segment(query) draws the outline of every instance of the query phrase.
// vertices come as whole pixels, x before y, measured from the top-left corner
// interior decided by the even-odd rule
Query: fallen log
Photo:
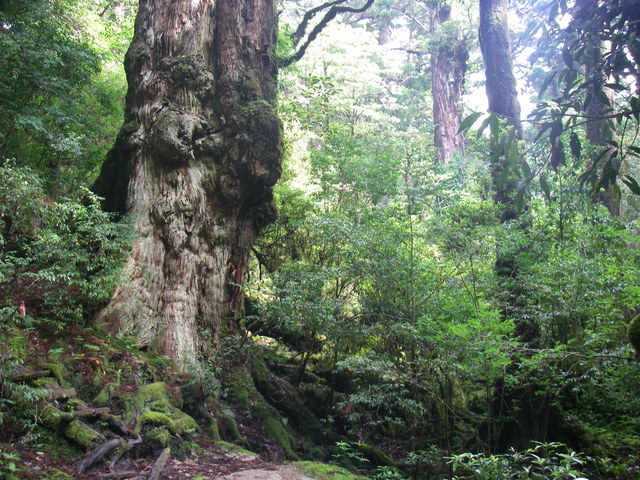
[[[106,441],[91,451],[76,464],[76,471],[81,474],[86,472],[89,468],[103,459],[123,443],[127,444],[121,438],[114,438]]]
[[[152,468],[152,470],[147,480],[158,480],[164,469],[170,457],[170,453],[171,451],[169,447],[164,449],[155,462]]]
[[[81,418],[88,417],[95,417],[100,416],[104,414],[108,414],[110,412],[110,408],[106,407],[102,407],[100,408],[85,408],[72,412],[72,416]]]
[[[34,370],[24,369],[26,370],[19,371],[10,375],[10,379],[13,381],[26,381],[40,378],[50,376],[50,370]]]
[[[49,387],[48,390],[48,396],[49,400],[67,399],[76,397],[77,394],[75,389],[71,388]]]

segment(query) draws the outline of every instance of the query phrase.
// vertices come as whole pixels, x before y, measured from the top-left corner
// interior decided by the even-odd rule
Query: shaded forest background
[[[134,338],[105,335],[106,327],[94,321],[120,283],[133,234],[127,220],[104,212],[91,188],[116,137],[128,134],[121,125],[127,87],[122,62],[133,33],[136,6],[134,1],[8,0],[0,6],[0,336],[0,474],[13,475],[24,452],[49,449],[53,429],[71,444],[58,456],[73,459],[99,440],[80,442],[44,413],[43,402],[70,409],[67,397],[51,398],[51,376],[58,388],[74,387],[81,402],[113,408],[128,394],[168,377],[185,392],[181,409],[199,422],[184,429],[144,417],[144,406],[127,410],[147,436],[138,456],[187,441],[198,431],[256,449],[275,458],[309,458],[334,462],[382,480],[409,478],[640,478],[638,454],[640,429],[639,372],[634,346],[640,350],[639,186],[637,180],[640,72],[639,4],[628,0],[608,2],[512,2],[509,28],[523,119],[485,112],[483,56],[478,35],[481,8],[477,1],[377,0],[367,11],[338,16],[309,46],[303,58],[284,67],[299,46],[295,28],[317,2],[283,0],[279,6],[277,111],[283,125],[283,174],[274,188],[278,217],[253,244],[246,280],[237,286],[245,297],[243,315],[210,350],[176,374],[164,353],[138,347]],[[29,371],[50,371],[34,383]]]

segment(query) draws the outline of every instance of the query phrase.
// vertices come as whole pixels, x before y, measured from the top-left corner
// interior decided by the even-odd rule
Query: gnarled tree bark
[[[242,309],[241,288],[249,250],[260,229],[275,218],[271,188],[281,175],[281,127],[274,110],[276,67],[273,56],[276,42],[276,17],[272,0],[141,0],[133,40],[124,61],[129,86],[124,124],[96,182],[95,191],[105,198],[105,208],[130,216],[135,232],[134,244],[126,267],[127,281],[117,288],[109,305],[99,317],[115,330],[133,335],[142,346],[154,346],[184,368],[196,360],[199,351],[214,343],[225,328],[232,328]]]

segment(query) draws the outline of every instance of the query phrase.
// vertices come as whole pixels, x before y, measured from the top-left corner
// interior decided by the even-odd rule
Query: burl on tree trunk
[[[127,279],[117,288],[108,307],[101,312],[99,320],[107,322],[115,330],[133,335],[142,346],[154,346],[184,368],[196,360],[198,353],[213,344],[224,329],[238,318],[242,305],[241,288],[249,250],[260,229],[275,218],[271,188],[281,175],[281,127],[274,109],[276,66],[273,58],[276,40],[276,17],[272,0],[141,0],[133,40],[124,61],[129,86],[124,124],[96,182],[95,191],[105,198],[105,208],[128,215],[135,229],[134,245],[126,266]]]

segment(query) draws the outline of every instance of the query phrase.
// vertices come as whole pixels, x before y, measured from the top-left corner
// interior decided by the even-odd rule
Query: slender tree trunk
[[[276,18],[272,0],[141,0],[133,40],[124,61],[129,85],[125,122],[109,155],[94,189],[105,198],[105,208],[129,215],[136,233],[126,270],[129,278],[116,290],[109,306],[100,314],[99,320],[107,322],[114,330],[135,336],[141,346],[152,346],[165,353],[182,369],[196,360],[198,352],[214,344],[223,329],[233,328],[242,308],[241,286],[250,247],[261,228],[275,218],[271,188],[280,176],[280,125],[273,108],[276,74],[273,56],[276,38]]]
[[[486,80],[486,89],[489,107],[489,111],[506,118],[507,122],[518,130],[520,139],[522,135],[522,129],[520,117],[521,110],[517,96],[516,81],[513,71],[513,65],[508,20],[508,0],[480,0],[480,27],[479,36],[481,49],[484,61]]]
[[[442,36],[438,35],[438,45],[431,55],[432,88],[433,98],[433,112],[435,127],[434,142],[438,152],[438,158],[443,164],[448,165],[455,154],[464,152],[464,139],[462,134],[458,134],[461,118],[460,104],[467,65],[469,55],[463,39],[458,35]],[[435,23],[439,25],[450,20],[451,7],[443,4],[438,10]]]
[[[590,99],[585,111],[589,121],[585,125],[585,131],[586,137],[590,144],[600,150],[608,145],[607,140],[616,140],[616,135],[612,120],[603,118],[611,113],[613,109],[613,92],[605,87],[606,80],[602,62],[605,51],[601,41],[595,37],[592,44],[588,46],[585,52],[587,59],[585,67],[585,74],[588,87],[588,95]],[[621,206],[620,190],[615,181],[602,187],[596,194],[597,198],[609,211],[612,216],[620,217],[622,213]],[[611,161],[611,155],[607,154],[598,161],[597,168],[612,168]],[[609,124],[610,137],[605,136],[604,129]],[[599,153],[595,151],[594,158]]]
[[[511,56],[508,21],[508,0],[480,0],[480,42],[486,71],[486,88],[489,105],[489,111],[505,118],[509,128],[515,129],[515,138],[519,140],[522,136],[522,127],[520,119],[520,106],[517,96],[516,83]],[[490,148],[492,181],[495,192],[495,201],[500,208],[500,216],[503,223],[517,219],[520,213],[516,201],[517,185],[519,178],[517,159],[511,158],[509,144],[492,137]],[[508,318],[513,316],[513,311],[518,309],[522,294],[517,278],[519,274],[518,254],[511,250],[498,252],[494,268],[497,275],[505,281],[503,304],[503,317]],[[539,337],[539,329],[535,320],[528,321],[522,320],[516,324],[516,335],[523,342],[534,346]]]

